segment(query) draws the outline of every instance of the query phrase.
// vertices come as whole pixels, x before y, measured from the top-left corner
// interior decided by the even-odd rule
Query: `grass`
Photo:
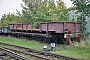
[[[31,41],[23,39],[12,38],[8,37],[4,37],[0,36],[0,42],[11,44],[19,46],[30,47],[28,48],[39,49],[43,49],[43,46],[45,45],[38,43],[40,42],[33,41],[35,40]]]
[[[62,46],[56,47],[58,46],[55,47],[53,52],[55,53],[64,55],[77,58],[81,58],[85,60],[90,60],[90,41],[89,40],[87,41],[83,41],[79,43],[76,42],[76,44],[75,42],[73,47],[71,46]],[[30,48],[42,50],[44,45],[45,45],[47,44],[42,44],[38,42],[34,41],[24,40],[26,39],[21,39],[6,37],[0,37],[0,42],[9,43],[7,44],[12,44],[20,46],[29,47]],[[48,47],[50,47],[49,44]]]
[[[62,47],[62,46],[58,48],[59,47],[55,48],[55,52],[59,54],[62,54],[68,56],[80,58],[86,60],[90,60],[90,41],[86,42],[88,41],[81,41],[80,43],[76,43],[78,42],[74,43],[74,46],[73,47],[71,46]]]

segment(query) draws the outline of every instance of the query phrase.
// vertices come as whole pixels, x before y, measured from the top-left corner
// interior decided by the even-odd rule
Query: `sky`
[[[73,6],[71,0],[61,0],[65,2],[63,3],[65,3],[67,7],[69,7]]]
[[[12,12],[16,12],[16,9],[20,11],[21,11],[21,5],[20,5],[22,2],[22,0],[0,0],[0,19],[4,13],[5,14],[9,12],[14,13]],[[64,1],[67,7],[70,7],[72,4],[73,3],[69,0],[61,0]]]

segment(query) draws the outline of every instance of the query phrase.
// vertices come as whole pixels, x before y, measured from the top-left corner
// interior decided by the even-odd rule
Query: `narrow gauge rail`
[[[4,58],[9,56],[5,54],[4,53],[4,52],[0,50],[0,60],[6,60],[6,58]],[[9,59],[10,59],[10,58],[9,57]]]
[[[62,59],[67,60],[81,60],[83,59],[69,57],[67,56],[56,54],[44,51],[36,50],[24,47],[17,46],[4,43],[0,43],[1,45],[15,47],[13,48],[18,48],[19,50],[19,52],[23,52],[27,53],[25,52],[31,53],[29,52],[33,53],[46,56],[46,57],[50,56],[52,59],[56,58],[60,60],[60,59],[64,60]],[[20,49],[21,49],[21,50],[20,51]]]
[[[29,60],[29,59],[18,54],[9,50],[5,48],[0,47],[0,50],[3,50],[4,51],[4,55],[2,56],[6,55],[11,56],[9,57],[17,60]],[[5,60],[6,60],[6,59],[5,58]]]
[[[38,59],[38,60],[41,60],[42,59],[42,60],[52,60],[48,58],[43,56],[40,56],[40,55],[36,55],[32,53],[24,52],[23,51],[18,51],[18,50],[10,49],[11,48],[1,47],[5,49],[10,50],[16,52],[16,53],[21,53],[26,55],[28,55],[36,58],[36,60]],[[27,60],[27,59],[23,59],[23,60]],[[28,60],[30,60],[29,58]],[[19,59],[22,60],[22,59]],[[11,53],[10,54],[11,54]],[[22,58],[22,57],[21,57]]]

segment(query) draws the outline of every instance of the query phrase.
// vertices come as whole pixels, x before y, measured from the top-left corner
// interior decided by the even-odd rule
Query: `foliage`
[[[70,7],[68,8],[69,14],[69,20],[73,22],[77,22],[77,18],[76,14],[77,12],[75,6]]]
[[[8,25],[12,23],[13,25],[13,23],[17,23],[19,19],[19,16],[15,16],[14,14],[10,13],[6,14],[4,14],[1,19],[2,21],[1,26],[4,27],[8,27]]]
[[[55,52],[59,54],[59,53],[65,55],[73,57],[80,58],[83,60],[90,60],[89,56],[90,58],[90,41],[88,40],[84,40],[86,41],[82,41],[78,43],[79,42],[75,42],[74,45],[74,47],[69,46],[71,45],[66,46],[62,46],[58,47],[55,48]]]
[[[23,4],[25,5],[21,4],[22,10],[21,14],[20,11],[19,12],[16,8],[16,14],[11,13],[5,14],[2,16],[2,21],[1,25],[4,27],[7,27],[9,25],[7,24],[14,23],[25,23],[32,22],[34,26],[34,27],[39,28],[40,21],[41,22],[49,22],[53,21],[54,22],[63,21],[67,21],[68,17],[68,11],[64,3],[65,2],[63,2],[60,0],[56,1],[52,0],[21,0],[25,3]]]
[[[26,22],[33,22],[34,25],[37,29],[39,26],[40,22],[46,22],[55,21],[53,22],[58,21],[67,21],[68,17],[68,11],[66,7],[65,6],[64,2],[60,1],[62,0],[57,1],[51,0],[42,0],[44,1],[40,0],[22,0],[24,3],[24,5],[21,4],[22,8],[22,17],[25,18],[21,21],[26,20],[28,21]]]
[[[83,32],[87,29],[85,28],[87,23],[86,19],[87,18],[85,17],[90,15],[90,5],[89,0],[70,0],[74,2],[73,3],[77,10],[77,15],[78,13],[77,17],[78,15],[78,21],[81,22],[82,22],[82,30],[83,38],[85,38],[85,32]]]

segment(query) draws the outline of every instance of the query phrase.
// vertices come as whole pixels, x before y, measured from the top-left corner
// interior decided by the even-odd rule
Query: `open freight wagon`
[[[68,41],[72,38],[78,38],[79,42],[81,38],[81,31],[82,23],[74,22],[45,22],[40,24],[40,29],[41,31],[45,31],[48,36],[50,34],[52,37],[53,42],[55,42],[59,44],[59,43],[63,43],[66,41],[64,41],[66,38],[69,43],[71,41]]]
[[[42,40],[45,40],[47,43],[54,42],[58,44],[66,42],[63,40],[68,39],[65,41],[68,41],[69,43],[69,41],[72,37],[76,37],[80,39],[79,40],[81,39],[81,31],[82,23],[74,22],[42,22],[44,23],[40,23],[40,25],[39,29],[34,29],[32,23],[20,24],[10,24],[9,26],[11,31],[15,32],[16,31],[20,32],[24,32],[25,35],[25,32],[28,33],[27,35],[26,33],[27,37],[30,33],[30,37],[31,35],[35,35],[33,36],[38,38],[43,35],[45,36],[45,39]]]

